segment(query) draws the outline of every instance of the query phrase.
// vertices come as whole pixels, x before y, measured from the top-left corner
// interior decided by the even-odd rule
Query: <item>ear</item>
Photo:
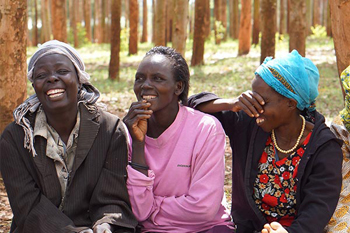
[[[297,107],[297,101],[293,99],[289,98],[291,99],[288,99],[288,103],[287,103],[289,108],[292,110],[296,109]]]
[[[182,81],[177,81],[176,84],[175,95],[180,96],[184,89],[184,82]]]

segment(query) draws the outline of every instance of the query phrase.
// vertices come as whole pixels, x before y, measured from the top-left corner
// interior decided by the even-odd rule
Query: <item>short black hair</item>
[[[168,58],[171,62],[173,66],[173,71],[174,69],[173,75],[176,81],[182,81],[184,85],[184,88],[182,93],[180,94],[179,99],[183,105],[187,105],[188,96],[189,88],[189,80],[190,76],[188,64],[181,54],[175,51],[175,49],[169,47],[161,46],[156,46],[151,49],[146,53],[145,57],[157,54],[159,54],[163,55]]]

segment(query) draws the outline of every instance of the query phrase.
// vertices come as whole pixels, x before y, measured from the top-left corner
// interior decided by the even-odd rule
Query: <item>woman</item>
[[[186,104],[189,87],[189,70],[186,62],[182,56],[171,48],[163,47],[155,47],[148,52],[140,64],[135,76],[134,89],[138,102],[134,102],[124,120],[130,133],[131,139],[131,161],[127,169],[128,175],[127,186],[133,211],[141,226],[142,232],[232,232],[232,223],[224,205],[225,200],[223,187],[224,183],[224,157],[225,135],[220,123],[214,118],[184,106]]]
[[[190,105],[204,112],[212,112],[220,120],[229,138],[233,153],[232,196],[232,205],[231,212],[237,228],[237,232],[248,232],[261,231],[266,223],[266,230],[275,230],[277,226],[283,226],[282,232],[322,232],[332,215],[338,200],[341,184],[341,166],[342,160],[340,147],[341,143],[332,133],[325,124],[324,117],[316,111],[314,103],[318,93],[317,89],[319,77],[318,69],[310,60],[299,55],[297,51],[293,51],[285,57],[273,59],[267,58],[261,66],[255,72],[256,76],[252,83],[252,91],[245,92],[236,99],[229,100],[221,99],[211,93],[202,93],[190,98]]]
[[[14,112],[15,122],[11,123],[3,132],[0,141],[1,171],[13,213],[11,232],[134,232],[137,222],[132,213],[128,197],[126,185],[127,147],[126,132],[120,119],[98,108],[96,102],[99,97],[99,91],[89,83],[89,76],[85,71],[85,65],[76,50],[67,44],[57,41],[50,41],[43,44],[34,54],[31,58],[28,67],[28,78],[32,83],[35,93],[17,108]]]
[[[335,211],[327,227],[327,232],[340,233],[348,231],[350,228],[350,168],[350,114],[350,65],[342,72],[341,77],[342,83],[346,94],[345,97],[345,107],[340,113],[340,117],[336,117],[333,121],[330,126],[331,131],[340,139],[344,141],[342,148],[343,156],[342,175],[343,177],[341,194]]]

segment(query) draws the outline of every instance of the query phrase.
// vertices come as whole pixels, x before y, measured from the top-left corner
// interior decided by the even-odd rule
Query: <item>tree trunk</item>
[[[69,10],[70,8],[69,15],[70,21],[71,33],[73,33],[74,47],[77,48],[79,47],[78,33],[77,26],[77,14],[78,4],[77,6],[78,1],[74,0],[69,0]]]
[[[204,20],[205,34],[205,38],[206,38],[210,37],[211,31],[211,11],[209,6],[207,9],[207,10]],[[204,5],[209,5],[210,7],[210,0],[202,0],[205,1]],[[189,22],[189,19],[188,20]]]
[[[313,13],[312,0],[306,0],[306,35],[310,35],[312,33],[311,29],[313,18]]]
[[[275,39],[276,29],[277,19],[276,21],[277,15],[277,0],[262,0],[261,3],[261,13],[262,29],[261,48],[261,52],[260,63],[262,63],[266,57],[270,56],[274,57],[275,55]]]
[[[174,10],[174,16],[173,21],[174,19],[173,28],[173,32],[172,45],[174,49],[184,57],[185,57],[186,46],[187,32],[187,28],[189,17],[189,1],[187,0],[174,0],[174,4],[172,9]]]
[[[120,35],[121,27],[120,23],[121,13],[121,0],[111,0],[111,51],[109,67],[109,79],[119,81],[119,77],[120,57]]]
[[[321,4],[320,0],[312,0],[314,1],[313,8],[313,26],[315,27],[317,25],[321,25],[320,16],[320,2]]]
[[[234,39],[238,39],[239,31],[239,10],[238,6],[239,2],[238,1],[240,0],[229,0],[230,12],[230,36]]]
[[[221,5],[220,9],[221,11],[221,15],[220,20],[224,29],[223,34],[223,41],[226,41],[227,39],[227,0],[221,0]]]
[[[25,100],[26,96],[26,58],[27,28],[27,0],[0,0],[0,55],[0,105],[0,135],[8,124],[13,121],[12,113],[15,108]]]
[[[330,4],[328,1],[327,6],[327,22],[326,26],[327,36],[332,37],[332,32],[331,17]]]
[[[155,44],[155,40],[156,28],[156,16],[155,18],[156,13],[156,9],[155,4],[156,4],[155,0],[152,0],[152,40],[151,40],[153,44]]]
[[[204,28],[204,19],[209,5],[207,1],[195,1],[195,17],[194,28],[193,45],[193,49],[191,62],[191,66],[195,66],[203,64],[204,54],[205,37]]]
[[[66,0],[62,0],[60,1],[51,1],[51,15],[53,20],[52,21],[52,26],[53,38],[55,39],[66,43],[67,41],[67,28],[66,17],[67,19],[66,12]]]
[[[168,42],[172,42],[173,24],[174,6],[174,1],[176,0],[167,0],[166,3],[166,12],[167,12],[165,16],[166,16],[166,45]]]
[[[49,0],[41,0],[41,17],[42,21],[41,36],[41,42],[44,43],[50,40],[51,30],[50,13]]]
[[[330,0],[330,6],[332,26],[332,32],[334,43],[335,50],[337,61],[337,65],[339,77],[342,71],[349,66],[350,62],[350,33],[349,35],[350,27],[350,2],[341,0]],[[344,97],[344,90],[340,81]]]
[[[254,5],[253,22],[253,29],[252,40],[252,44],[255,45],[259,44],[259,40],[260,26],[260,13],[259,15],[260,8],[260,0],[255,0],[254,1]],[[265,0],[261,0],[263,3],[264,1]],[[264,7],[263,5],[262,8]]]
[[[157,0],[156,2],[155,9],[156,7],[155,22],[155,31],[154,40],[155,46],[166,46],[166,29],[165,31],[166,23],[166,19],[165,15],[166,11],[166,2],[162,0]]]
[[[138,5],[138,1],[136,0],[130,0],[129,3],[129,21],[130,25],[129,36],[129,55],[136,54],[137,54],[138,46],[138,18],[139,14]]]
[[[147,42],[148,38],[148,32],[147,28],[148,17],[147,8],[148,10],[147,4],[147,0],[143,0],[143,15],[142,28],[142,32],[141,43]]]
[[[279,32],[280,36],[284,34],[285,32],[285,25],[286,21],[285,16],[285,0],[280,0],[280,15],[279,28]]]
[[[303,0],[292,0],[294,1],[290,1],[290,18],[289,33],[290,37],[289,46],[289,51],[291,51],[295,48],[299,53],[300,55],[305,56],[306,31],[306,10],[305,1]]]
[[[38,22],[38,13],[37,0],[34,0],[34,12],[33,29],[33,45],[36,46],[37,46],[39,42],[38,37],[38,26],[37,28]]]
[[[214,30],[215,40],[215,44],[220,44],[222,39],[221,38],[220,32],[220,28],[218,28],[221,22],[221,5],[222,7],[221,1],[223,0],[214,0]]]
[[[91,23],[91,1],[89,0],[84,0],[84,20],[86,33],[86,37],[88,40],[88,41],[92,42],[92,38]]]
[[[239,39],[239,46],[238,55],[241,55],[248,54],[250,50],[251,34],[251,27],[252,29],[251,20],[251,0],[241,0],[241,16],[240,20]]]
[[[94,34],[95,42],[101,44],[99,43],[103,43],[103,36],[102,19],[102,0],[95,0],[95,7],[94,11],[95,13],[95,17]]]

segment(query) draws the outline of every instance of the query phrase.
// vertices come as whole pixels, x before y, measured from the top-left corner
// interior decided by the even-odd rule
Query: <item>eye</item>
[[[154,81],[159,82],[164,80],[162,77],[158,76],[154,76],[153,79]]]
[[[59,74],[64,75],[70,73],[70,71],[66,69],[60,69],[56,72]]]
[[[40,74],[36,74],[33,78],[35,80],[40,79],[38,80],[43,79],[46,77],[46,73],[38,73]]]
[[[135,82],[139,82],[144,80],[144,77],[142,76],[137,76],[139,75],[135,76]]]

